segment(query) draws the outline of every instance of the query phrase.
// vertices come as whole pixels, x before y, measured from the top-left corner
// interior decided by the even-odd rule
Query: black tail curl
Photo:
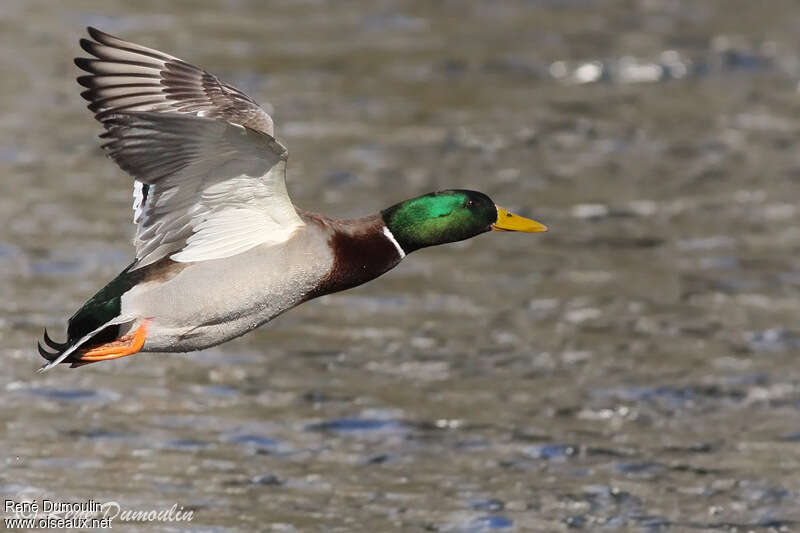
[[[49,362],[51,362],[61,355],[71,345],[67,342],[59,343],[50,338],[45,328],[43,339],[46,346],[56,351],[54,352],[50,352],[42,346],[41,342],[37,342],[37,345],[39,353],[43,358]]]

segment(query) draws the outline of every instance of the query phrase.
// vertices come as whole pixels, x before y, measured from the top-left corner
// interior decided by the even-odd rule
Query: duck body
[[[306,222],[280,247],[261,245],[230,258],[180,264],[169,260],[147,267],[140,280],[121,296],[120,315],[135,318],[128,327],[134,329],[148,319],[146,340],[140,352],[184,352],[204,349],[232,339],[260,326],[286,311],[310,299],[365,283],[399,264],[402,258],[399,251],[383,232],[385,226],[379,217],[349,221],[339,221],[308,213],[301,216]],[[354,248],[365,252],[357,255],[348,252]]]
[[[102,126],[105,152],[134,180],[135,259],[127,268],[84,304],[68,321],[67,340],[60,344],[44,334],[45,349],[39,343],[39,352],[46,361],[40,372],[64,362],[76,367],[143,352],[183,352],[199,350],[236,338],[307,300],[364,284],[393,268],[409,253],[425,247],[467,239],[491,230],[541,232],[547,227],[498,207],[483,193],[458,189],[430,193],[407,200],[368,217],[342,221],[300,209],[291,202],[285,184],[287,149],[274,138],[273,120],[252,98],[209,73],[175,57],[89,28],[93,40],[81,39],[81,47],[94,57],[76,59],[77,66],[90,74],[77,79],[87,89],[82,94]]]

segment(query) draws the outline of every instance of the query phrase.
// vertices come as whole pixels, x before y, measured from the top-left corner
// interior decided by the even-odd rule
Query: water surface
[[[639,1],[399,2],[136,2],[6,2],[0,10],[0,132],[0,309],[2,497],[116,501],[129,509],[164,509],[176,503],[195,512],[191,527],[201,531],[724,531],[790,531],[800,527],[800,371],[800,160],[795,147],[800,127],[800,7],[789,1],[710,0],[705,2]],[[142,355],[74,370],[61,368],[39,376],[35,340],[46,326],[57,333],[78,306],[130,261],[130,182],[99,150],[98,126],[82,105],[72,63],[86,24],[171,52],[211,70],[273,108],[279,138],[290,148],[289,189],[298,206],[344,217],[371,213],[408,197],[443,188],[473,188],[552,227],[547,235],[494,234],[413,254],[397,270],[366,286],[306,304],[239,340],[193,355]]]

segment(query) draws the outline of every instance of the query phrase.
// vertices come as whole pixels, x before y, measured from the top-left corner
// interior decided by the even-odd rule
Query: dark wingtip
[[[90,64],[91,59],[82,57],[78,57],[74,59],[74,61],[75,65],[79,67],[81,69],[87,72],[92,72],[89,66]]]
[[[95,42],[84,38],[80,38],[79,43],[80,47],[86,52],[96,56],[95,52],[93,51],[96,44]]]
[[[86,28],[89,35],[96,41],[101,44],[112,46],[117,45],[112,41],[123,41],[120,38],[110,34],[97,29],[90,26]]]
[[[88,34],[94,39],[99,42],[102,42],[102,38],[105,36],[111,36],[91,26],[87,26],[86,29]]]

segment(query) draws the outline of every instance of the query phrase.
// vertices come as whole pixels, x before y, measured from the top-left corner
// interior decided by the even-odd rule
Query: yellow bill
[[[496,206],[498,214],[497,221],[491,226],[494,231],[514,231],[531,233],[544,232],[548,230],[547,226],[535,221],[512,213],[503,208]]]

